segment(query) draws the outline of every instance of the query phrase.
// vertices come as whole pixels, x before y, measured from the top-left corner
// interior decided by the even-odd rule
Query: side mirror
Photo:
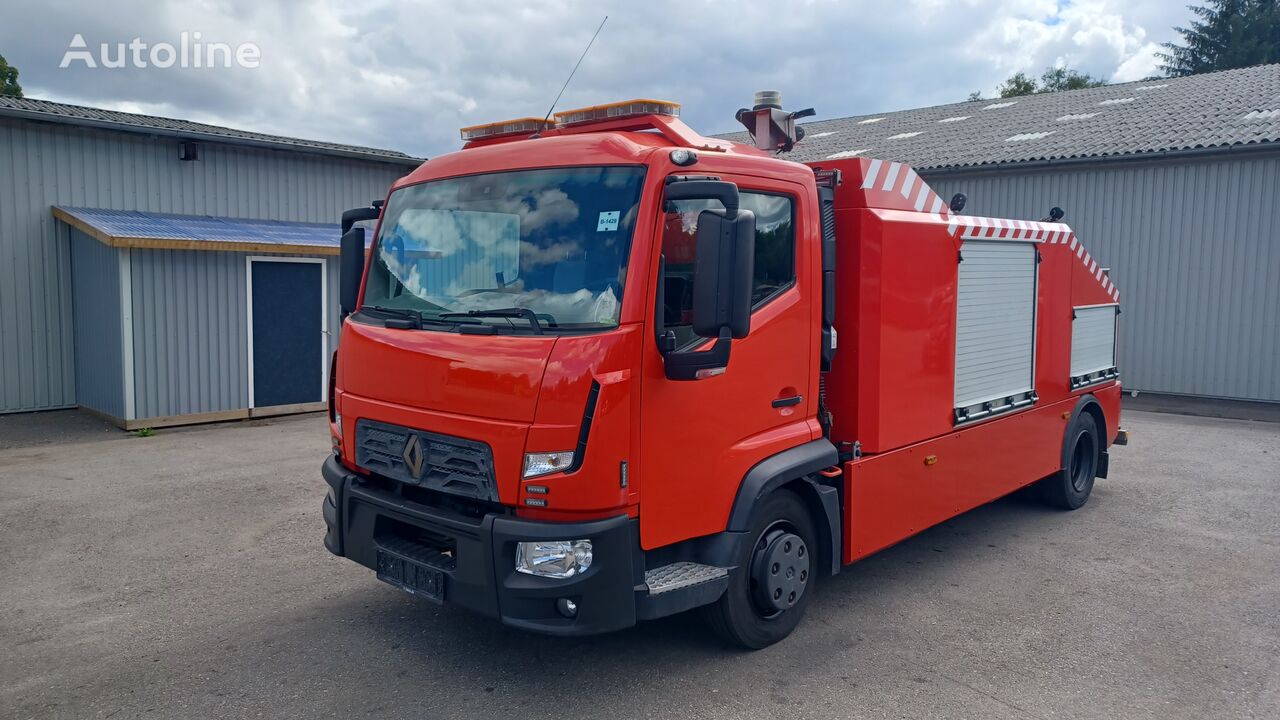
[[[343,318],[355,311],[359,296],[360,286],[363,276],[365,257],[365,228],[356,227],[348,230],[341,236],[340,261],[340,307]]]
[[[354,227],[356,222],[367,220],[376,220],[380,214],[381,200],[372,206],[344,211],[341,217],[340,266],[340,309],[342,318],[355,311],[364,270],[365,254],[365,234],[363,228]]]
[[[718,337],[722,328],[727,328],[732,338],[744,338],[749,332],[754,255],[755,219],[751,211],[740,211],[730,220],[722,210],[703,210],[698,217],[691,329],[700,337]]]
[[[719,200],[725,209],[703,210],[698,218],[693,286],[691,328],[697,336],[716,339],[715,345],[704,351],[677,351],[675,332],[659,328],[659,349],[663,356],[666,376],[673,380],[695,380],[722,374],[727,367],[732,339],[746,337],[750,328],[751,292],[754,267],[755,220],[753,213],[738,209],[738,189],[733,183],[711,180],[692,180],[673,183],[667,186],[666,200]]]

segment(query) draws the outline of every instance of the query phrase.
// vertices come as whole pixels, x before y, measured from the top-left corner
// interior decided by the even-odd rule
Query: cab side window
[[[740,195],[740,208],[754,212],[756,219],[756,231],[752,293],[753,312],[795,283],[795,242],[793,201],[789,196],[743,191]],[[665,270],[660,282],[662,305],[658,308],[666,328],[676,332],[678,347],[685,347],[697,339],[690,327],[692,306],[696,235],[698,214],[705,209],[719,208],[720,204],[713,201],[679,201],[664,217],[663,255]]]

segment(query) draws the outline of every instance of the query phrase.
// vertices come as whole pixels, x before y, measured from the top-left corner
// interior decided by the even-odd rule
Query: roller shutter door
[[[957,308],[956,370],[954,400],[957,421],[978,418],[1032,402],[1037,269],[1036,247],[1034,243],[972,240],[962,244]]]
[[[1118,306],[1114,305],[1074,308],[1070,370],[1073,386],[1114,376],[1110,371],[1115,368],[1115,345],[1117,312]]]

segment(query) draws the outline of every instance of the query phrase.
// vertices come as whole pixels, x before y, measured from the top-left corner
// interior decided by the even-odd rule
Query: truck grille
[[[476,499],[497,502],[498,496],[494,473],[492,451],[486,443],[361,419],[356,424],[356,463],[362,467],[394,480],[430,489]]]

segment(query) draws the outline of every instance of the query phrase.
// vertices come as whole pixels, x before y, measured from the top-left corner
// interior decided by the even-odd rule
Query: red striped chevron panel
[[[958,215],[952,215],[947,221],[949,233],[954,237],[958,235],[960,239],[1009,240],[1031,241],[1043,244],[1042,252],[1062,253],[1074,266],[1072,274],[1074,295],[1081,304],[1099,304],[1119,302],[1119,291],[1106,272],[1087,251],[1068,225],[1061,223],[1015,220]]]
[[[952,214],[949,207],[910,166],[903,163],[869,158],[848,158],[809,163],[815,167],[840,170],[844,176],[844,192],[851,197],[845,206],[898,210],[929,214],[935,222],[945,223],[949,233],[959,241],[968,239],[1032,241],[1042,243],[1048,252],[1072,253],[1076,266],[1072,276],[1080,278],[1073,285],[1085,301],[1101,303],[1119,302],[1119,291],[1105,271],[1088,253],[1067,224]]]

